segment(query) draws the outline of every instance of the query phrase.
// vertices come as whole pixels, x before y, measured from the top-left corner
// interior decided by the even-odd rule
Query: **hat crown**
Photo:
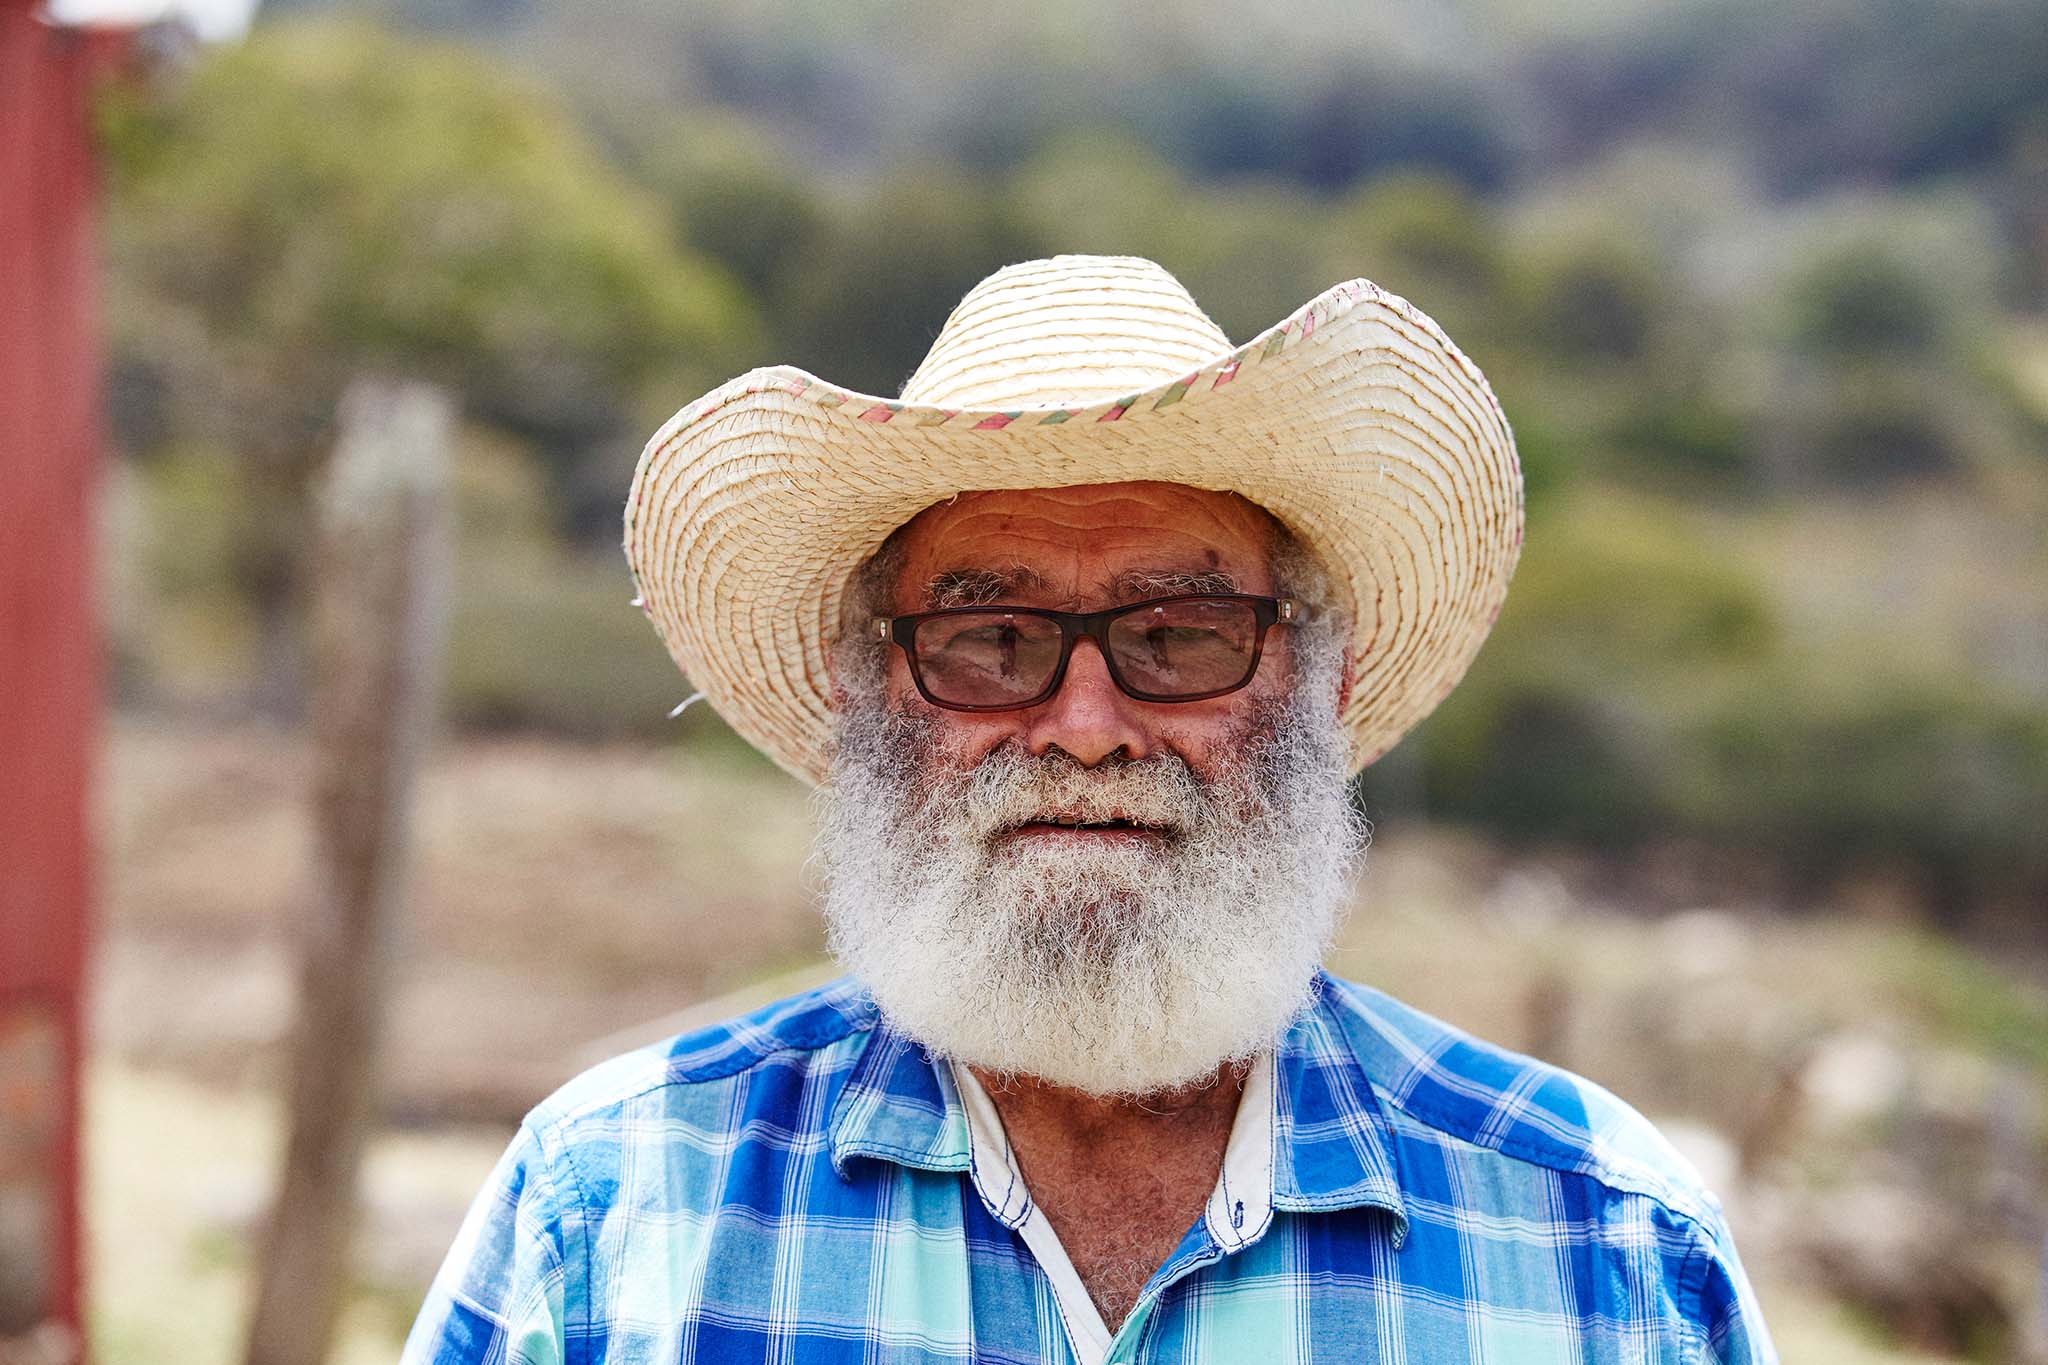
[[[1114,400],[1182,377],[1230,349],[1230,340],[1168,271],[1150,260],[1134,257],[1065,255],[1008,266],[979,282],[952,312],[926,356],[901,392],[902,401],[947,408],[1011,409],[1077,407]]]

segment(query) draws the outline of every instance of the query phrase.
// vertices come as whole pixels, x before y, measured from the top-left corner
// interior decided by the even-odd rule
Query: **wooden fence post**
[[[289,1137],[284,1167],[258,1264],[259,1281],[248,1341],[248,1365],[317,1365],[326,1358],[345,1290],[361,1156],[373,1115],[388,950],[404,892],[412,789],[437,705],[449,575],[448,449],[454,410],[442,392],[424,384],[364,379],[353,384],[341,403],[339,440],[320,495],[311,595],[314,863],[305,932],[298,1022],[289,1078]]]

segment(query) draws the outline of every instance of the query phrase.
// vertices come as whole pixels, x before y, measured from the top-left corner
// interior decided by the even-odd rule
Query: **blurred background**
[[[130,58],[94,95],[105,446],[94,509],[106,698],[95,761],[96,912],[84,1083],[85,1292],[94,1357],[107,1365],[197,1365],[242,1357],[264,1212],[278,1181],[315,839],[311,553],[343,394],[364,376],[423,381],[444,397],[453,543],[433,734],[421,757],[337,1362],[391,1359],[465,1207],[525,1108],[589,1061],[827,975],[805,862],[806,795],[697,706],[638,610],[618,546],[621,505],[641,443],[675,408],[748,366],[788,361],[856,390],[893,395],[965,289],[1003,263],[1061,251],[1139,253],[1167,265],[1237,341],[1344,278],[1366,275],[1432,313],[1493,380],[1516,431],[1530,494],[1526,546],[1505,612],[1463,685],[1359,785],[1377,837],[1336,970],[1607,1084],[1667,1128],[1719,1189],[1788,1361],[2048,1361],[2042,1292],[2048,1192],[2048,4],[2038,0],[1589,0],[1535,9],[1498,0],[1307,1],[1267,11],[1221,0],[874,1],[297,0],[128,16]]]

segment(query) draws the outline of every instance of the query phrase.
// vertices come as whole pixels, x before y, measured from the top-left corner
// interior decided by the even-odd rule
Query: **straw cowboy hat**
[[[1363,279],[1336,285],[1243,345],[1235,347],[1167,270],[1142,258],[1063,256],[1006,267],[981,282],[959,303],[898,399],[853,393],[787,365],[751,370],[683,408],[645,446],[626,505],[624,547],[646,612],[677,664],[737,731],[791,773],[814,783],[827,771],[832,727],[827,659],[838,635],[841,598],[857,565],[922,509],[962,491],[1154,480],[1235,492],[1267,509],[1322,558],[1352,629],[1353,684],[1344,714],[1356,768],[1372,762],[1433,709],[1465,671],[1499,612],[1522,541],[1523,483],[1510,429],[1485,377],[1420,310]]]

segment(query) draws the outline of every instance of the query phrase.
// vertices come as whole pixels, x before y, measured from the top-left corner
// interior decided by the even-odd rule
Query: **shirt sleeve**
[[[1697,1358],[1704,1365],[1778,1365],[1779,1359],[1751,1285],[1718,1208],[1713,1219],[1699,1230],[1703,1245],[1694,1254],[1702,1266],[1694,1319],[1704,1344]]]
[[[562,1211],[539,1138],[529,1125],[523,1125],[469,1210],[455,1242],[429,1290],[401,1357],[401,1365],[560,1365],[564,1358],[564,1266]]]

